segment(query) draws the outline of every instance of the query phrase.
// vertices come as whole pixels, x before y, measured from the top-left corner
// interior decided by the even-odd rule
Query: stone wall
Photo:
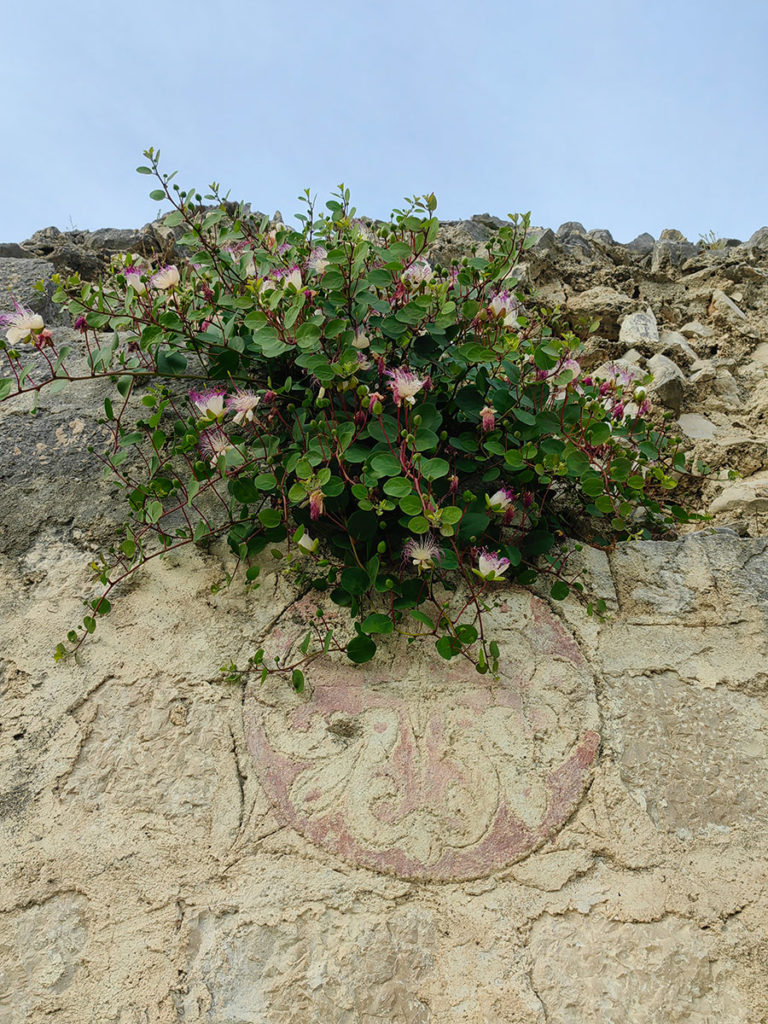
[[[558,233],[539,232],[523,274],[545,299],[603,323],[586,356],[593,366],[617,357],[657,368],[656,402],[672,410],[690,447],[715,470],[690,495],[714,516],[712,524],[674,539],[583,553],[585,571],[610,608],[606,623],[589,619],[580,607],[501,590],[490,628],[500,637],[505,672],[499,684],[396,647],[376,667],[316,666],[303,698],[280,686],[222,684],[219,668],[231,657],[242,662],[263,641],[286,649],[300,637],[308,608],[265,560],[261,589],[210,591],[226,571],[223,550],[189,550],[145,568],[76,663],[54,664],[51,650],[80,615],[92,557],[104,546],[122,510],[84,448],[98,434],[99,384],[42,399],[43,413],[34,418],[8,403],[0,407],[0,698],[0,1023],[5,1024],[390,1024],[765,1024],[768,1020],[768,543],[765,534],[768,382],[768,231],[712,251],[668,235],[617,247],[607,234],[565,224]],[[0,260],[0,277],[25,293],[41,271],[40,254],[26,246]],[[434,259],[486,240],[493,217],[444,227]]]

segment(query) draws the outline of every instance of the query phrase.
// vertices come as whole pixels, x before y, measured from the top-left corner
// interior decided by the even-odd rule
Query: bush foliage
[[[561,540],[578,526],[587,542],[603,545],[632,536],[650,536],[690,517],[670,497],[685,459],[651,416],[644,381],[619,370],[600,381],[581,371],[579,339],[519,288],[514,269],[530,244],[528,216],[514,216],[489,241],[487,251],[441,267],[426,260],[438,233],[435,196],[414,197],[385,224],[358,220],[342,185],[320,214],[308,191],[296,228],[257,217],[225,200],[215,184],[205,196],[178,188],[158,167],[159,152],[146,151],[149,164],[137,170],[158,179],[151,198],[173,205],[165,225],[182,230],[171,264],[158,266],[134,256],[119,256],[100,284],[61,279],[55,298],[69,309],[81,341],[58,349],[42,321],[20,306],[7,317],[3,352],[11,373],[0,385],[0,399],[101,376],[115,384],[103,412],[113,440],[102,459],[127,496],[128,518],[123,535],[96,571],[104,589],[57,657],[75,650],[109,608],[111,591],[151,557],[224,534],[249,584],[258,586],[256,557],[267,548],[301,588],[324,592],[354,620],[354,638],[341,646],[320,613],[291,665],[276,665],[259,650],[249,667],[287,671],[298,690],[304,686],[303,666],[319,653],[343,649],[354,663],[370,661],[382,634],[431,637],[442,657],[469,656],[480,671],[498,671],[498,647],[483,632],[482,611],[505,582],[527,586],[544,573],[554,600],[582,590]],[[446,596],[459,588],[461,611],[449,613]]]

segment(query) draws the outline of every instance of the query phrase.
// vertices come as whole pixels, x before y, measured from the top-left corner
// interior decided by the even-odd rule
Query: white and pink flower
[[[302,279],[301,270],[295,263],[293,266],[286,268],[276,268],[272,269],[262,282],[260,289],[260,293],[265,293],[269,291],[273,291],[279,287],[293,286],[298,291],[302,286]]]
[[[480,411],[482,430],[486,432],[492,431],[495,427],[495,418],[496,410],[490,405],[486,405]]]
[[[212,467],[216,466],[220,457],[233,450],[233,446],[224,431],[220,427],[217,426],[201,431],[198,440],[198,449],[205,460]]]
[[[180,274],[178,268],[174,265],[166,265],[151,276],[149,282],[150,286],[161,291],[173,289],[180,281]]]
[[[502,319],[505,327],[516,326],[517,318],[522,312],[522,306],[513,294],[508,291],[500,291],[495,294],[491,300],[488,307],[490,313],[498,319]]]
[[[307,269],[312,271],[317,274],[322,274],[328,265],[327,250],[322,246],[316,246],[311,251],[307,260]]]
[[[515,492],[508,488],[501,488],[488,498],[488,507],[495,511],[506,512],[513,504],[515,497]]]
[[[324,495],[322,489],[315,489],[310,493],[309,498],[310,516],[312,520],[317,520],[324,512]]]
[[[210,389],[200,392],[189,391],[189,399],[196,408],[201,419],[219,420],[223,418],[225,410],[226,391],[215,389]]]
[[[140,268],[133,266],[128,266],[123,269],[123,274],[125,277],[127,286],[131,287],[137,295],[143,295],[146,291],[146,284],[142,279],[143,272]]]
[[[297,545],[305,551],[309,553],[313,553],[317,550],[319,542],[317,539],[313,539],[306,531],[297,541]]]
[[[261,397],[255,393],[241,389],[237,389],[235,394],[227,397],[226,404],[228,411],[234,411],[233,423],[240,424],[244,421],[252,423],[254,419],[254,411],[261,401]]]
[[[425,535],[417,539],[412,538],[407,541],[403,549],[403,556],[405,560],[410,560],[420,573],[426,569],[434,569],[444,555],[435,541],[430,535]]]
[[[434,272],[427,260],[421,258],[417,259],[406,268],[401,276],[402,283],[411,289],[416,289],[423,283],[430,281]]]
[[[482,549],[478,556],[476,574],[486,581],[497,581],[502,579],[504,574],[509,567],[510,563],[508,558],[500,556],[498,552],[490,552],[486,549]]]
[[[6,339],[12,346],[28,339],[32,334],[37,335],[44,329],[44,321],[41,315],[37,314],[14,299],[15,313],[0,314],[0,327],[6,327]]]
[[[415,405],[415,396],[427,385],[429,378],[421,378],[411,370],[402,367],[394,370],[387,371],[387,375],[391,378],[389,386],[396,405],[400,406],[403,401],[410,405]]]

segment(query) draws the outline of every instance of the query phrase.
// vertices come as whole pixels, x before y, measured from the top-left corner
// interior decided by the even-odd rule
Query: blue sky
[[[178,183],[200,189],[215,179],[264,212],[296,213],[298,192],[309,186],[324,199],[341,180],[350,187],[359,212],[384,217],[407,194],[435,191],[442,218],[531,210],[533,223],[556,227],[567,219],[609,229],[619,241],[674,226],[695,240],[704,232],[745,238],[768,220],[768,4],[763,0],[583,0],[482,0],[290,1],[238,0],[218,4],[189,0],[135,0],[121,4],[76,0],[67,4],[31,0],[10,5],[3,15],[3,149],[0,155],[0,241],[20,241],[40,227],[135,227],[153,218],[159,206],[147,198],[151,179],[134,174],[146,146],[160,147],[165,171],[178,170]]]

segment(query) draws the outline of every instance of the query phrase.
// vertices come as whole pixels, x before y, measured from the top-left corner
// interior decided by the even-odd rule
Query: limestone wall
[[[219,667],[231,657],[241,661],[265,640],[284,647],[296,640],[309,609],[265,561],[263,585],[256,593],[209,589],[224,576],[224,552],[191,550],[146,567],[75,664],[53,664],[52,648],[80,616],[91,557],[104,545],[121,510],[83,448],[98,433],[99,389],[96,385],[43,400],[44,416],[0,406],[0,1023],[69,1024],[599,1024],[764,1024],[768,1019],[768,628],[768,541],[764,531],[766,450],[768,264],[757,244],[706,251],[664,238],[643,253],[568,228],[540,238],[524,272],[543,293],[606,322],[589,358],[671,359],[680,375],[656,400],[671,403],[682,429],[714,468],[741,468],[741,480],[708,479],[693,497],[716,514],[712,526],[677,538],[584,554],[585,569],[612,612],[602,625],[569,600],[552,609],[537,597],[501,590],[490,628],[500,637],[506,674],[498,684],[395,646],[375,667],[317,666],[302,698],[282,686],[222,684]],[[444,254],[489,229],[482,219],[443,229]],[[29,248],[0,262],[0,274],[32,277]]]

